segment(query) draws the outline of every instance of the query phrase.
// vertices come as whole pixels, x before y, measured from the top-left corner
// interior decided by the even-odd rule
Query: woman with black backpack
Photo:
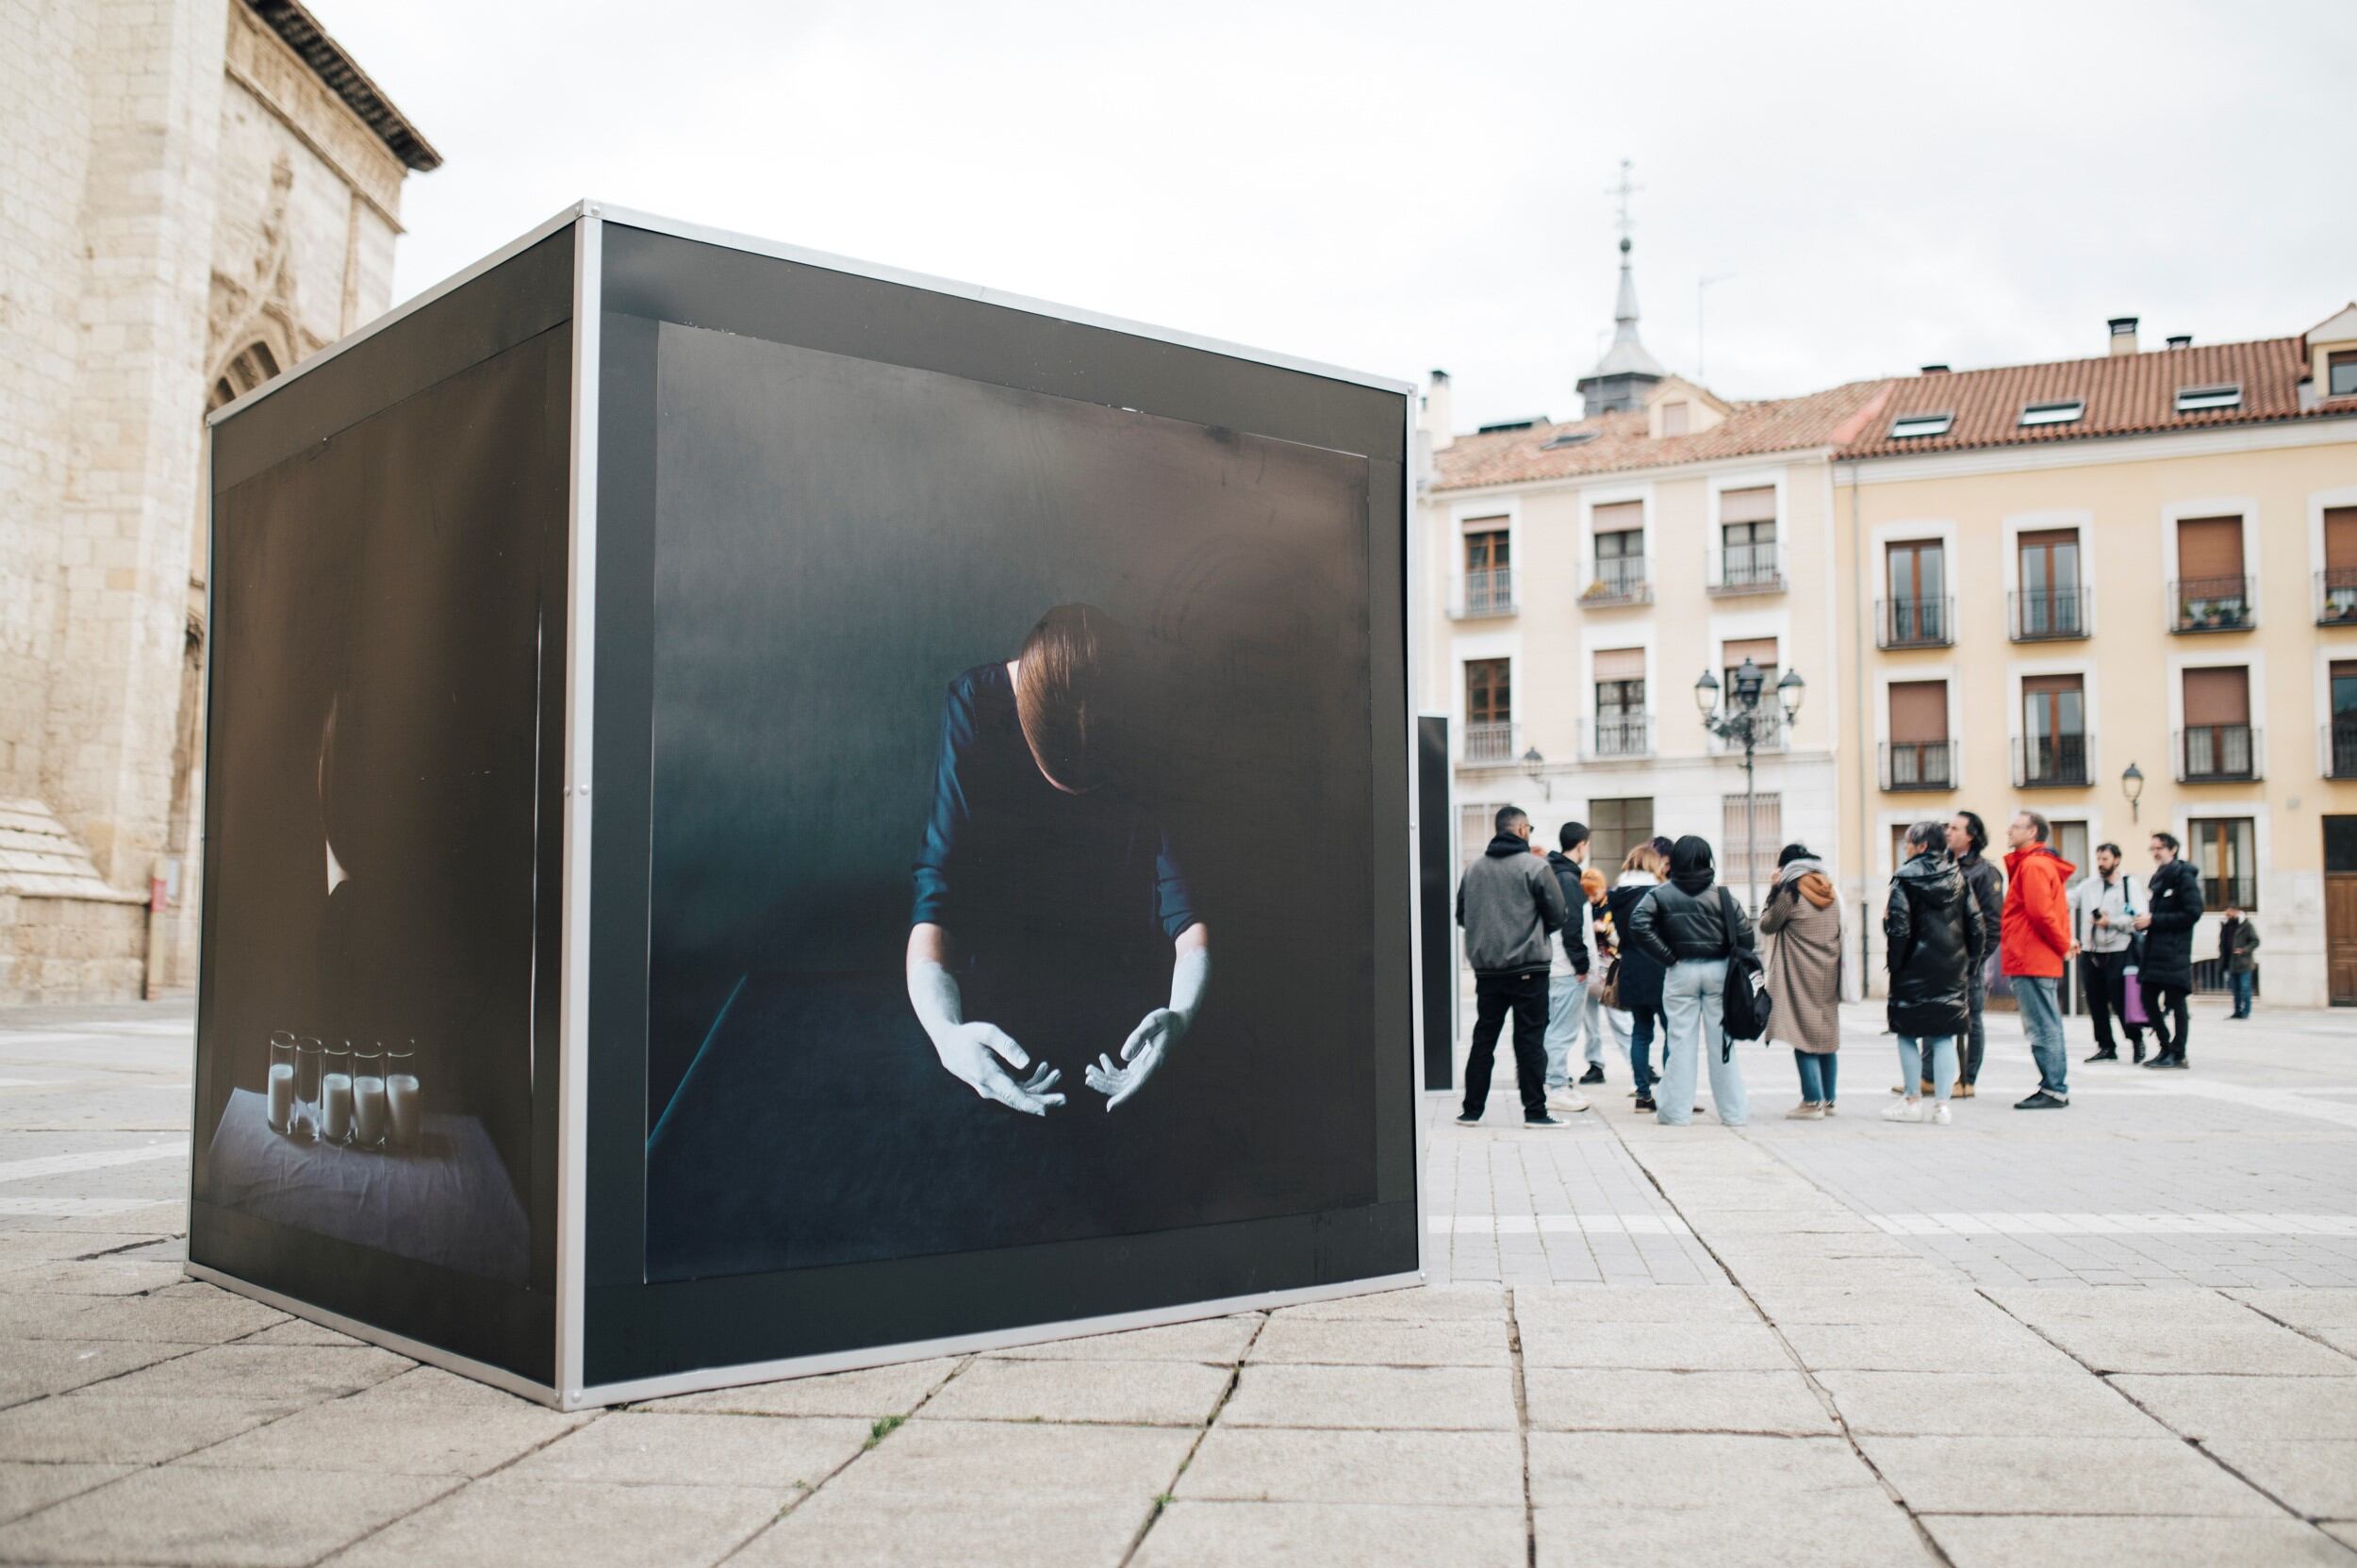
[[[1710,845],[1698,835],[1677,839],[1671,855],[1669,880],[1640,902],[1630,920],[1630,942],[1666,968],[1663,985],[1665,1064],[1656,1098],[1658,1121],[1666,1125],[1690,1124],[1699,1060],[1706,1063],[1720,1123],[1739,1127],[1748,1121],[1748,1103],[1741,1074],[1731,1059],[1723,1022],[1731,957],[1755,952],[1751,922],[1726,889],[1715,886],[1715,867]]]

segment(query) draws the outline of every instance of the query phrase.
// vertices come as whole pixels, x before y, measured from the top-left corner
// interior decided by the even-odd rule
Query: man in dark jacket
[[[2139,981],[2145,1008],[2157,1042],[2156,1054],[2144,1065],[2148,1068],[2186,1068],[2187,997],[2192,985],[2192,932],[2204,909],[2199,874],[2180,857],[2178,838],[2167,832],[2152,834],[2149,846],[2156,867],[2148,884],[2148,909],[2134,921],[2134,928],[2146,933]]]
[[[2233,1002],[2233,1019],[2250,1018],[2255,988],[2255,952],[2262,941],[2252,923],[2238,906],[2230,906],[2224,911],[2219,929],[2219,964],[2227,978]]]
[[[1592,967],[1586,934],[1590,925],[1589,901],[1580,882],[1590,852],[1591,833],[1585,824],[1574,820],[1560,825],[1558,849],[1545,856],[1570,912],[1550,970],[1547,1025],[1543,1042],[1550,1110],[1587,1110],[1584,1098],[1570,1084],[1571,1049],[1586,1033],[1586,1057],[1593,1066],[1590,1081],[1602,1081],[1600,1020],[1588,985]]]
[[[1946,827],[1945,839],[1950,855],[1965,880],[1971,904],[1982,918],[1985,954],[1997,951],[2001,941],[2004,884],[2003,874],[1985,855],[1988,841],[1985,824],[1975,812],[1962,811],[1953,816]],[[1957,1098],[1973,1098],[1986,1047],[1985,1021],[1986,973],[1985,959],[1969,976],[1970,1026],[1967,1038],[1959,1049]],[[1933,1092],[1926,1081],[1921,1092]]]
[[[1944,831],[1937,822],[1922,822],[1909,829],[1905,846],[1910,855],[1892,879],[1884,922],[1888,979],[1887,1022],[1898,1039],[1904,1084],[1927,1083],[1935,1103],[1927,1114],[1915,1093],[1885,1110],[1885,1119],[1946,1125],[1957,1043],[1970,1031],[1971,981],[1986,953],[1986,933],[1962,870],[1943,854]]]
[[[1466,957],[1475,975],[1476,1022],[1465,1072],[1465,1095],[1459,1125],[1477,1125],[1486,1106],[1498,1035],[1509,1010],[1514,1019],[1512,1041],[1525,1126],[1541,1128],[1564,1126],[1549,1114],[1544,1104],[1542,1039],[1546,1021],[1550,937],[1563,928],[1570,914],[1557,879],[1529,845],[1530,824],[1525,812],[1511,805],[1501,808],[1494,817],[1495,834],[1482,857],[1465,870],[1457,898],[1457,921],[1463,928]]]

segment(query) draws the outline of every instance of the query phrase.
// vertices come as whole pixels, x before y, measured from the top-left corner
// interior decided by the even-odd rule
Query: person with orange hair
[[[1067,1102],[1049,1057],[1088,1061],[1082,1079],[1113,1111],[1143,1088],[1194,1023],[1209,985],[1210,942],[1176,853],[1141,783],[1155,771],[1143,752],[1151,701],[1136,652],[1120,625],[1094,605],[1062,604],[1040,618],[1014,660],[976,666],[951,683],[946,699],[933,801],[915,870],[915,892],[905,966],[910,1002],[945,1068],[981,1097],[1036,1116]]]

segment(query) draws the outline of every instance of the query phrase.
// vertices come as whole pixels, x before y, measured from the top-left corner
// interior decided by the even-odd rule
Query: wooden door
[[[2335,1006],[2357,1005],[2357,815],[2331,815],[2323,818],[2325,886],[2325,926],[2329,1000]]]
[[[2332,1006],[2357,1005],[2357,873],[2328,873],[2326,877],[2326,925],[2329,999]]]

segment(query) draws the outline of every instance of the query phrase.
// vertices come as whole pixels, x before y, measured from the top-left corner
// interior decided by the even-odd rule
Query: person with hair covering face
[[[1729,893],[1715,885],[1715,867],[1709,844],[1697,835],[1678,838],[1671,854],[1669,882],[1654,889],[1634,910],[1628,939],[1664,966],[1665,1065],[1656,1098],[1658,1121],[1668,1125],[1689,1125],[1699,1062],[1706,1063],[1721,1124],[1739,1127],[1748,1120],[1748,1104],[1741,1074],[1732,1061],[1723,1032],[1723,999],[1729,958],[1736,949],[1753,950],[1752,925]]]
[[[905,976],[912,1005],[945,1068],[981,1097],[1036,1116],[1066,1102],[1053,1060],[1089,1059],[1083,1081],[1116,1110],[1144,1086],[1193,1025],[1208,986],[1211,945],[1168,835],[1137,788],[1139,738],[1149,713],[1137,656],[1121,627],[1098,608],[1066,603],[1043,615],[1013,661],[977,666],[951,682],[945,702],[933,801],[918,858]]]

